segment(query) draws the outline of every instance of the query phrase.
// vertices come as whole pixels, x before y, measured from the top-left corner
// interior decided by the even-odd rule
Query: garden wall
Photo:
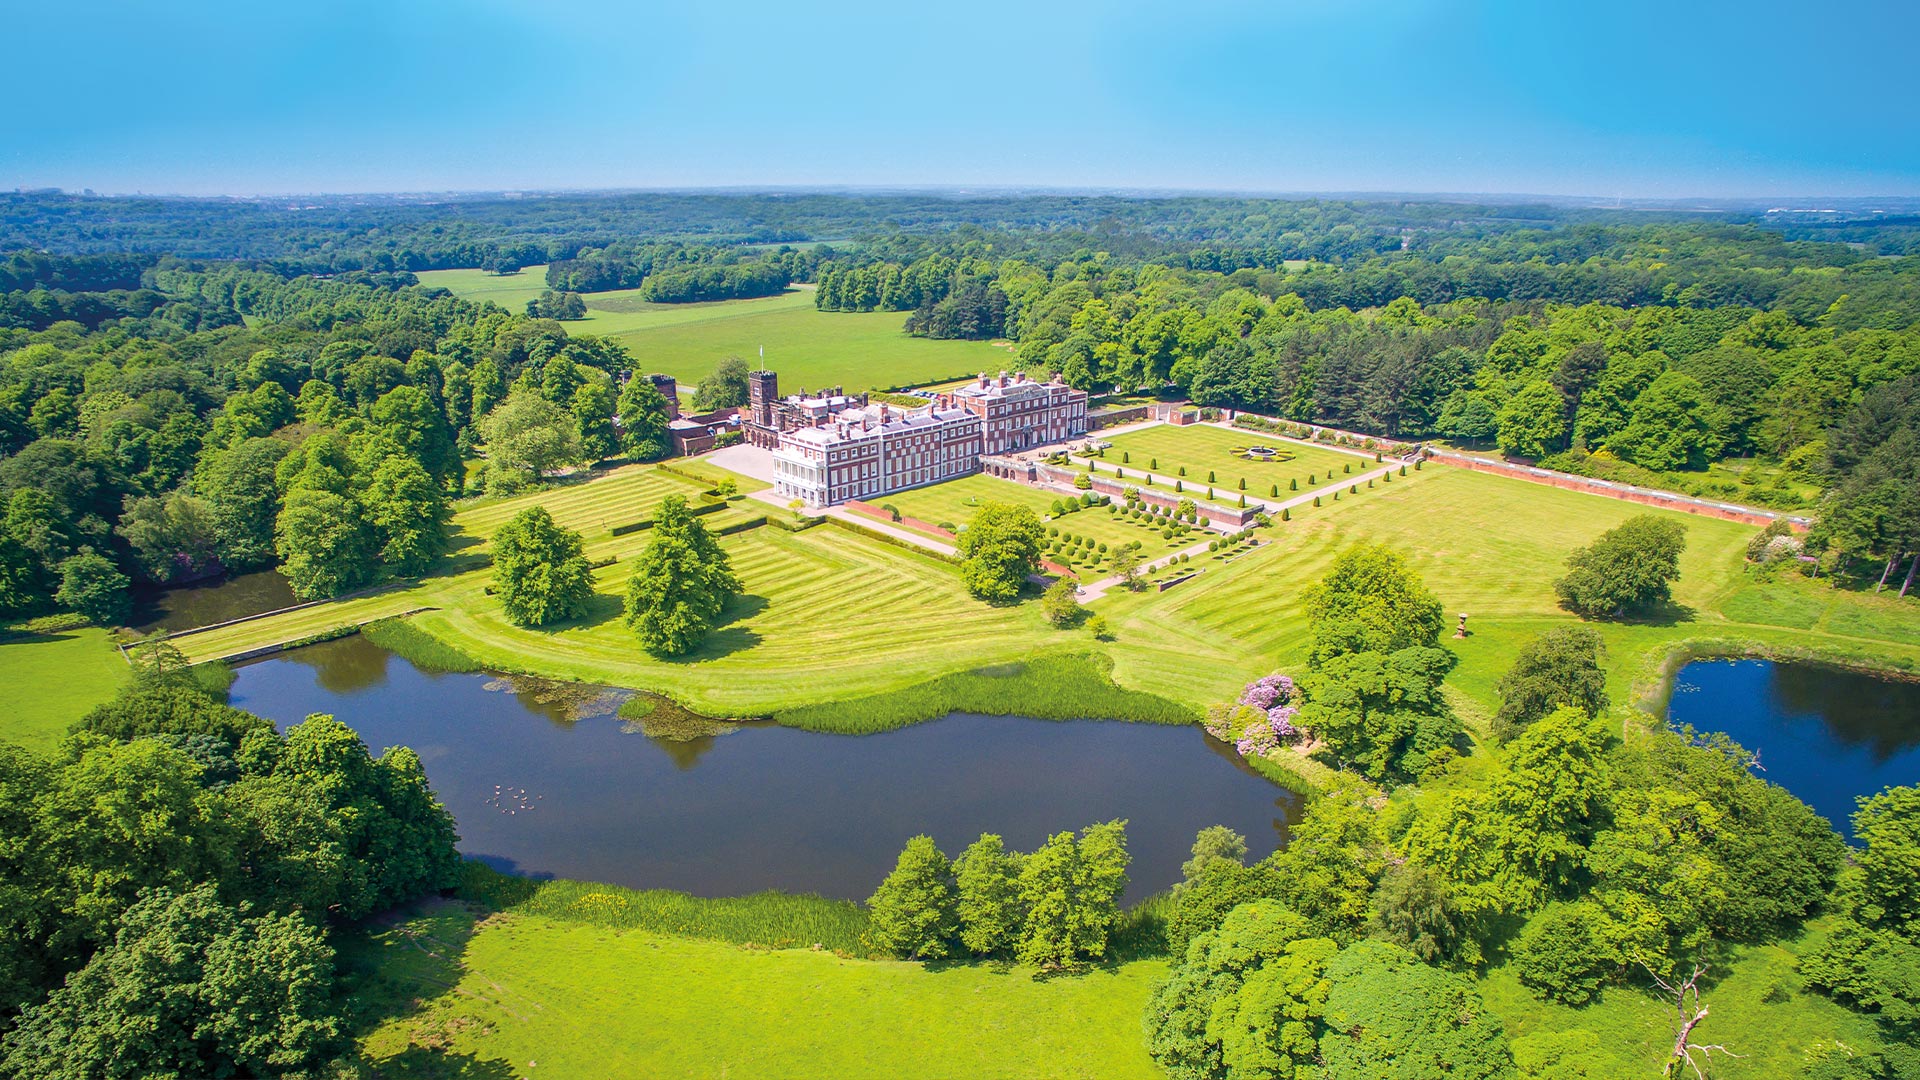
[[[1428,448],[1427,454],[1437,461],[1471,470],[1516,478],[1569,490],[1604,496],[1645,505],[1765,527],[1776,520],[1784,520],[1796,531],[1804,531],[1812,524],[1810,519],[1762,509],[1700,499],[1671,492],[1642,488],[1493,459]]]

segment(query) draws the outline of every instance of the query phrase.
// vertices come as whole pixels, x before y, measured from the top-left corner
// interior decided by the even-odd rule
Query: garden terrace
[[[1277,487],[1279,500],[1329,486],[1328,475],[1342,475],[1345,467],[1356,475],[1370,467],[1371,454],[1337,450],[1257,432],[1203,425],[1180,426],[1161,424],[1116,435],[1095,437],[1112,444],[1097,461],[1103,472],[1118,468],[1133,476],[1150,469],[1156,476],[1181,480],[1189,493],[1213,487],[1216,501],[1231,502],[1242,492],[1238,484],[1244,479],[1248,498],[1273,499]],[[1292,455],[1286,460],[1254,461],[1234,451],[1263,445]],[[1206,480],[1210,472],[1217,478],[1210,486]],[[1164,490],[1168,485],[1156,482],[1156,490]],[[1298,492],[1289,488],[1297,480]],[[1309,486],[1309,475],[1318,481]]]
[[[1119,498],[1113,500],[1118,508],[1110,513],[1105,505],[1087,506],[1050,520],[1055,503],[1074,502],[1083,492],[1070,495],[984,475],[973,475],[872,500],[871,506],[892,505],[904,516],[933,524],[967,525],[983,503],[995,502],[1027,506],[1042,518],[1049,531],[1048,543],[1066,537],[1085,538],[1094,555],[1100,554],[1098,544],[1107,544],[1109,556],[1118,546],[1138,542],[1144,558],[1153,558],[1194,544],[1210,535],[1197,530],[1168,540],[1158,527],[1150,527],[1144,518],[1130,518]],[[1078,571],[1084,576],[1095,571],[1092,566]]]

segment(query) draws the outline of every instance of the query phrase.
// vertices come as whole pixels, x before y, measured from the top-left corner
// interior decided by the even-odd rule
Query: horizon
[[[1623,0],[1600,13],[1543,9],[1513,0],[1295,0],[1277,5],[1207,0],[1172,13],[1145,3],[1022,6],[992,1],[958,12],[864,4],[829,12],[762,4],[706,12],[587,0],[537,5],[516,0],[388,6],[353,0],[322,10],[247,7],[229,0],[168,12],[124,0],[16,12],[19,40],[63,41],[85,23],[89,78],[72,80],[68,50],[30,49],[16,59],[22,85],[61,87],[49,104],[0,116],[0,188],[253,197],[451,192],[956,187],[1240,192],[1517,193],[1600,200],[1811,199],[1920,197],[1920,72],[1901,51],[1920,31],[1920,9],[1884,0],[1855,4],[1816,23],[1835,44],[1809,39],[1805,10],[1785,0],[1682,6]]]
[[[1845,208],[1852,212],[1871,212],[1870,203],[1914,204],[1892,212],[1920,211],[1920,193],[1873,192],[1854,194],[1808,192],[1782,193],[1673,194],[1660,196],[1602,195],[1581,192],[1368,190],[1266,190],[1235,188],[1016,184],[875,184],[841,183],[793,184],[745,183],[653,186],[322,190],[195,191],[74,189],[55,186],[17,186],[4,193],[16,196],[56,195],[75,198],[263,201],[287,199],[347,200],[356,199],[498,199],[603,196],[687,195],[772,196],[791,194],[873,197],[922,195],[963,198],[1076,197],[1131,199],[1232,199],[1286,201],[1402,202],[1483,206],[1539,203],[1561,207],[1648,212],[1674,211],[1708,213],[1751,209],[1761,204],[1775,204],[1767,212],[1818,213]],[[1826,206],[1791,206],[1795,203],[1830,203]]]

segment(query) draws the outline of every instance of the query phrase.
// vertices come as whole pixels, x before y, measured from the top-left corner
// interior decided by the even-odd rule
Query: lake
[[[1251,859],[1275,851],[1303,800],[1246,769],[1231,750],[1192,727],[1092,721],[1056,722],[959,714],[880,735],[828,735],[756,723],[693,739],[654,738],[613,713],[626,694],[577,684],[473,674],[427,674],[357,635],[238,666],[231,703],[286,725],[325,711],[354,727],[374,751],[405,744],[419,752],[438,796],[458,820],[462,851],[514,872],[722,896],[776,889],[863,900],[886,875],[907,838],[925,831],[951,856],[984,831],[1001,833],[1012,847],[1029,851],[1053,832],[1124,817],[1133,858],[1127,899],[1137,900],[1175,882],[1198,829],[1223,823],[1248,836]]]
[[[1888,786],[1920,784],[1920,684],[1880,679],[1858,673],[1810,664],[1718,660],[1690,662],[1677,673],[1668,711],[1670,722],[1690,724],[1697,730],[1723,732],[1760,757],[1758,775],[1784,786],[1850,836],[1855,796],[1875,794]]]

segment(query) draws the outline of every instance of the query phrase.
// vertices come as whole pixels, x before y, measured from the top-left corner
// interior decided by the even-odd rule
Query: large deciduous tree
[[[668,496],[659,508],[649,544],[636,560],[624,599],[624,618],[648,651],[663,656],[681,656],[699,647],[727,604],[743,587],[726,553],[679,496]]]
[[[509,619],[520,626],[540,626],[581,615],[593,593],[591,570],[584,555],[581,537],[577,532],[558,526],[544,507],[535,506],[517,513],[492,538],[493,578],[495,590]]]
[[[1529,725],[1562,706],[1573,706],[1594,717],[1609,705],[1601,662],[1605,655],[1605,642],[1595,630],[1582,627],[1561,627],[1544,632],[1525,645],[1497,687],[1502,702],[1492,722],[1492,734],[1502,743],[1515,737]]]
[[[910,959],[938,959],[949,955],[957,924],[951,863],[928,835],[917,835],[908,841],[893,870],[868,900],[870,919],[867,940],[876,947]]]
[[[1362,651],[1389,653],[1416,646],[1434,646],[1445,624],[1444,610],[1438,600],[1399,555],[1382,544],[1360,544],[1341,554],[1326,577],[1307,590],[1304,599],[1313,638],[1309,661],[1317,664],[1339,654]]]
[[[1602,534],[1592,545],[1574,552],[1568,559],[1569,572],[1554,584],[1563,606],[1585,617],[1616,617],[1646,611],[1670,599],[1672,583],[1679,577],[1679,558],[1685,548],[1685,526],[1673,519],[1643,513]]]
[[[517,387],[504,400],[484,416],[477,425],[484,443],[489,465],[488,483],[500,491],[535,481],[548,472],[583,461],[585,457],[576,416],[533,389]]]
[[[1038,570],[1043,526],[1029,507],[991,502],[982,505],[970,524],[958,537],[958,549],[963,558],[961,569],[962,579],[973,596],[993,602],[1007,602],[1017,597],[1027,577]]]
[[[618,399],[618,415],[621,449],[627,456],[640,461],[654,461],[666,456],[671,447],[668,428],[668,402],[650,379],[636,375],[628,380]]]
[[[123,914],[114,940],[41,1004],[29,1007],[5,1039],[0,1064],[9,1075],[71,1080],[142,1076],[278,1076],[302,1074],[327,1063],[344,1042],[345,1028],[334,986],[333,952],[322,933],[300,916],[263,914],[221,904],[213,885],[205,884],[181,891],[156,887]]]

